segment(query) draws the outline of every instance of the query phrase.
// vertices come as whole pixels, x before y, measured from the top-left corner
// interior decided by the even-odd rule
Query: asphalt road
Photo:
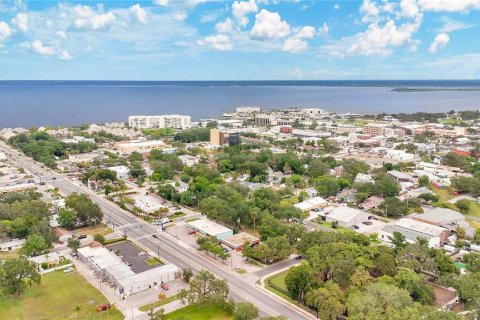
[[[157,233],[157,228],[136,217],[75,181],[71,180],[66,176],[42,167],[38,163],[6,145],[5,143],[0,141],[0,149],[9,154],[8,158],[16,162],[18,166],[25,168],[59,189],[63,193],[67,195],[74,192],[84,193],[89,195],[93,201],[99,204],[104,213],[104,220],[108,223],[115,223],[119,229],[126,233],[129,238],[134,239],[146,248],[159,255],[167,261],[176,265],[180,268],[190,268],[195,271],[208,270],[218,277],[227,281],[230,287],[231,296],[237,301],[248,301],[255,304],[263,314],[274,315],[283,315],[292,320],[315,319],[314,316],[298,309],[256,287],[245,279],[222,266],[204,258],[193,249],[188,248],[171,236],[165,233],[158,234],[158,239],[153,238],[152,234]]]

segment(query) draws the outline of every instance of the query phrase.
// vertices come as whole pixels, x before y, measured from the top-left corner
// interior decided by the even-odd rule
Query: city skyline
[[[439,0],[363,1],[204,1],[200,0],[106,1],[31,1],[11,0],[0,3],[0,80],[83,80],[216,80],[375,79],[480,79],[480,41],[473,41],[480,30],[476,22],[480,16],[480,0],[443,1]]]

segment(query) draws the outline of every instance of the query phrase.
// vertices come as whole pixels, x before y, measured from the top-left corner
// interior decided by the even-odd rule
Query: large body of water
[[[126,121],[129,115],[169,114],[174,113],[190,115],[195,119],[220,116],[222,112],[231,111],[237,106],[254,105],[267,109],[297,107],[317,107],[336,112],[375,113],[390,113],[423,111],[428,112],[438,112],[451,110],[480,109],[480,80],[466,80],[464,81],[227,81],[175,82],[75,81],[0,81],[0,128],[5,127],[51,125],[69,125],[87,123],[101,123],[117,121]]]

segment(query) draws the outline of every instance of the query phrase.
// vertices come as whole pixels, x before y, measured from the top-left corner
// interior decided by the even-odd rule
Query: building
[[[244,244],[248,242],[251,246],[258,245],[256,244],[260,243],[260,239],[254,236],[244,232],[240,232],[240,233],[221,239],[220,242],[231,249],[237,251],[242,251],[243,247]]]
[[[278,118],[274,115],[266,114],[258,114],[256,115],[255,116],[255,124],[260,125],[268,126],[269,125],[275,126],[278,125],[292,125],[294,121],[292,119],[288,119]]]
[[[6,155],[4,154],[6,153],[0,152],[0,161],[6,161],[7,159]]]
[[[414,159],[415,157],[415,155],[411,153],[408,153],[403,150],[397,150],[389,149],[386,151],[385,158],[386,158],[398,161],[410,161]]]
[[[385,132],[385,128],[389,126],[387,124],[375,123],[370,123],[372,124],[367,124],[362,128],[362,132],[365,134],[367,134],[373,136],[383,136]]]
[[[225,145],[227,141],[225,132],[215,128],[211,128],[213,129],[210,129],[210,144],[214,146],[218,146]]]
[[[280,128],[279,132],[285,134],[291,134],[292,132],[292,127],[290,126],[284,126],[280,127]]]
[[[0,251],[4,252],[9,251],[17,250],[21,248],[23,248],[22,247],[26,241],[25,239],[13,239],[11,240],[6,242],[0,243]]]
[[[445,228],[409,218],[403,218],[399,220],[388,224],[379,231],[379,237],[382,241],[391,242],[390,238],[393,237],[394,232],[399,232],[405,236],[407,242],[412,243],[417,242],[418,238],[422,238],[428,240],[428,246],[434,248],[439,248],[447,239],[449,235],[449,231]]]
[[[305,108],[300,111],[306,116],[312,118],[317,118],[315,117],[321,116],[325,114],[325,112],[323,109],[317,108]]]
[[[124,154],[130,154],[134,152],[138,152],[142,154],[145,154],[150,152],[151,150],[156,149],[162,149],[166,147],[166,145],[163,141],[159,140],[154,140],[142,141],[135,140],[127,142],[122,142],[117,144],[117,147],[120,152]]]
[[[327,206],[328,204],[326,200],[321,197],[317,196],[304,201],[299,203],[294,204],[294,208],[295,207],[303,211],[310,211],[317,208],[321,208]]]
[[[241,143],[240,133],[238,132],[229,132],[228,135],[228,142],[229,146],[232,146],[237,145]]]
[[[406,182],[413,181],[413,177],[411,175],[395,170],[390,170],[392,171],[388,171],[387,174],[398,182]]]
[[[471,237],[475,236],[475,229],[470,226],[466,220],[465,216],[458,212],[447,208],[435,208],[423,214],[416,213],[409,216],[413,219],[419,221],[433,225],[442,227],[448,229],[452,233],[456,233],[457,226],[458,227],[464,228],[466,236]]]
[[[74,163],[88,163],[93,161],[97,159],[104,159],[108,158],[107,156],[99,153],[95,153],[91,152],[93,153],[88,153],[70,154],[69,157],[69,162]]]
[[[347,227],[347,228],[352,226],[361,224],[361,223],[369,220],[370,214],[364,211],[344,206],[333,209],[326,217],[326,222],[332,222],[337,221],[338,225],[343,227]]]
[[[120,179],[124,180],[128,179],[129,173],[129,168],[126,166],[120,165],[118,166],[108,167],[107,169],[115,172],[118,179]]]
[[[198,220],[188,222],[189,227],[196,231],[205,236],[209,236],[217,238],[219,240],[226,238],[233,235],[233,230],[232,230],[217,223],[206,219]]]
[[[186,115],[153,115],[151,116],[131,116],[128,118],[129,126],[133,128],[145,129],[148,128],[165,128],[182,129],[186,129],[191,127],[191,117]]]

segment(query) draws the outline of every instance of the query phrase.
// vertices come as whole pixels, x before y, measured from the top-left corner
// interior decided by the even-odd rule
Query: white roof
[[[150,269],[141,273],[137,274],[124,278],[117,280],[121,287],[125,288],[129,288],[133,284],[153,279],[157,279],[172,272],[173,273],[181,271],[178,267],[172,264],[167,264],[162,266],[161,266]]]
[[[38,264],[40,264],[46,262],[56,261],[60,259],[61,255],[57,252],[48,252],[50,253],[34,257],[28,258],[28,260],[32,261]]]
[[[394,223],[395,226],[415,231],[424,234],[431,236],[438,236],[442,234],[446,229],[442,227],[436,226],[430,224],[415,220],[407,218],[402,218]]]
[[[188,223],[191,227],[200,231],[208,235],[215,236],[232,231],[232,230],[217,223],[209,220],[203,219],[201,220],[197,220],[188,222]]]
[[[0,248],[6,248],[19,246],[23,245],[26,241],[25,239],[13,239],[7,242],[0,243]]]
[[[88,246],[80,248],[77,251],[80,255],[86,257],[86,258],[104,255],[106,254],[110,254],[110,251],[107,249],[103,247],[98,247],[92,248]]]
[[[295,206],[295,207],[303,211],[307,211],[317,207],[323,205],[327,203],[327,201],[321,197],[314,197],[299,203],[293,205]]]
[[[390,170],[392,171],[388,171],[389,174],[399,179],[411,179],[412,177],[408,174],[395,170]]]
[[[446,208],[436,208],[422,214],[415,214],[414,216],[419,218],[419,219],[440,223],[449,223],[453,221],[464,221],[465,217],[460,213],[456,211]]]
[[[357,209],[344,206],[340,206],[332,210],[328,215],[329,218],[339,221],[345,222],[349,222],[357,216],[357,215],[362,214],[368,214],[367,212]]]
[[[159,140],[151,140],[147,141],[132,141],[123,143],[119,143],[119,146],[122,147],[148,147],[153,146],[162,145],[166,144],[163,141]]]
[[[120,264],[124,264],[118,256],[109,252],[109,254],[105,254],[103,255],[90,257],[89,260],[99,269],[105,269],[112,266]]]
[[[105,271],[114,276],[116,280],[121,279],[135,275],[135,272],[130,269],[125,263],[121,263],[106,268]]]

